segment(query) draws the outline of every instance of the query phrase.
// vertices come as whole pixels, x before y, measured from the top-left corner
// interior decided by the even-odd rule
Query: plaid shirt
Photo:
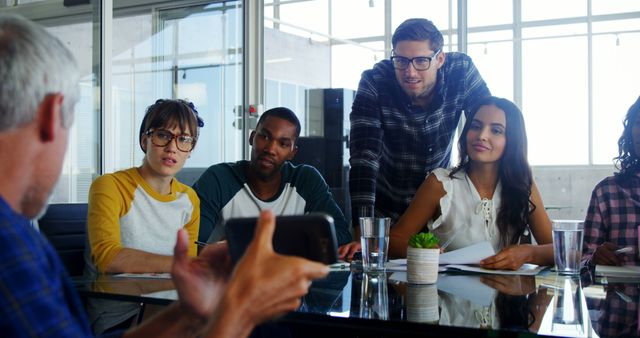
[[[27,219],[13,211],[0,196],[0,335],[7,337],[91,337],[92,335],[80,301],[62,263],[50,245],[31,225]]]
[[[584,226],[583,264],[588,264],[596,248],[604,242],[611,242],[619,247],[631,246],[635,248],[633,253],[621,255],[625,265],[640,265],[638,257],[638,237],[637,228],[640,223],[640,176],[635,176],[622,180],[614,175],[606,178],[596,185],[593,191]]]
[[[463,110],[469,110],[479,98],[490,95],[488,88],[468,55],[453,52],[446,54],[445,63],[438,71],[434,95],[428,109],[413,106],[410,99],[397,82],[393,66],[388,59],[375,64],[374,68],[363,73],[350,115],[351,124],[350,137],[350,165],[349,183],[352,206],[353,224],[357,224],[358,217],[364,216],[364,210],[372,210],[374,205],[376,214],[391,217],[393,224],[408,206],[417,189],[430,171],[436,168],[449,166],[454,133]]]
[[[640,336],[638,324],[638,301],[639,293],[638,284],[613,284],[606,287],[606,299],[601,299],[587,298],[587,305],[594,317],[593,325],[596,333],[601,337],[636,337]],[[628,296],[632,301],[630,302],[623,300],[619,293]]]

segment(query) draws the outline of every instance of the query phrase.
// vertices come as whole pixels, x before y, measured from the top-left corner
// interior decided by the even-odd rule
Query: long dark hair
[[[499,163],[498,179],[501,184],[501,204],[499,208],[496,222],[500,235],[500,244],[504,247],[512,244],[516,244],[528,225],[528,215],[535,210],[535,206],[530,200],[533,178],[527,158],[527,139],[523,116],[519,108],[509,100],[492,96],[488,96],[479,100],[468,116],[458,143],[460,159],[460,164],[451,171],[451,177],[463,168],[467,173],[471,165],[466,146],[466,137],[474,117],[482,106],[495,106],[505,112],[506,122],[506,145]]]
[[[640,171],[640,160],[639,158],[640,154],[636,154],[633,142],[632,131],[633,127],[640,112],[640,96],[629,109],[623,122],[624,129],[622,134],[618,141],[618,150],[619,156],[615,157],[614,160],[619,171],[616,175],[617,180],[623,180],[635,174]]]

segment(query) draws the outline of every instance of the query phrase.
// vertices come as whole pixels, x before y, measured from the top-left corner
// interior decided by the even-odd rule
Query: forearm
[[[166,310],[146,321],[139,326],[131,330],[126,332],[123,338],[152,337],[193,337],[201,335],[206,324],[206,320],[192,314],[184,309],[178,301],[169,306]]]
[[[172,256],[159,255],[135,249],[127,248],[122,248],[115,256],[112,260],[106,267],[105,272],[110,273],[136,273],[159,272],[171,272]]]
[[[250,321],[247,315],[244,314],[243,307],[239,302],[231,297],[225,296],[214,316],[205,330],[203,337],[227,338],[237,338],[248,337],[256,325]]]
[[[407,251],[409,236],[399,233],[395,233],[392,231],[389,237],[389,258],[405,258],[407,255]]]

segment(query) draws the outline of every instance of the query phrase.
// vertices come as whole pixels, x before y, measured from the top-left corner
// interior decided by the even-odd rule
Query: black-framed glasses
[[[406,70],[411,63],[415,69],[419,71],[424,71],[429,69],[432,61],[442,51],[439,49],[431,56],[423,56],[411,58],[407,58],[402,56],[393,55],[390,59],[395,69]]]
[[[187,135],[175,135],[171,132],[167,130],[161,129],[149,129],[144,135],[150,136],[152,144],[159,147],[165,147],[171,142],[175,139],[178,150],[185,152],[189,152],[194,148],[196,141],[194,137]]]

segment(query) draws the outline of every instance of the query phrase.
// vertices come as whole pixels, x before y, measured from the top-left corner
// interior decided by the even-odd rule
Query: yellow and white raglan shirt
[[[179,182],[174,178],[171,183],[171,194],[162,195],[153,190],[138,172],[137,167],[125,170],[101,176],[92,183],[90,190],[87,222],[89,246],[91,250],[90,255],[85,255],[86,265],[89,273],[105,272],[106,268],[122,248],[130,248],[162,255],[172,255],[178,229],[183,228],[189,233],[189,256],[196,256],[197,250],[195,242],[198,236],[200,217],[200,201],[192,188]]]

